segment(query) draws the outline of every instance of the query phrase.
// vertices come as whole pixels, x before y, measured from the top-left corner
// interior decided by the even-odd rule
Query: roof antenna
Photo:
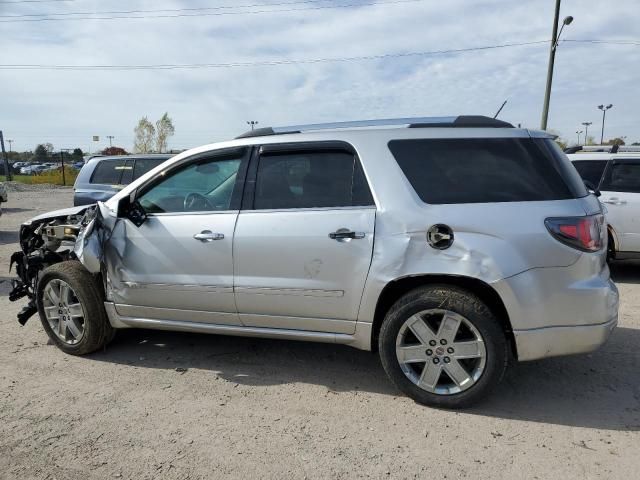
[[[509,99],[505,100],[494,116],[493,118],[496,119],[506,104],[508,100]]]

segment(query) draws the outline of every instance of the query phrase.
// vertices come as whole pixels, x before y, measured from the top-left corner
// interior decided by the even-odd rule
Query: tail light
[[[588,216],[579,217],[549,218],[545,220],[545,225],[554,238],[563,243],[569,246],[583,251],[594,252],[600,250],[603,246],[605,242],[604,233],[604,216],[600,214]]]

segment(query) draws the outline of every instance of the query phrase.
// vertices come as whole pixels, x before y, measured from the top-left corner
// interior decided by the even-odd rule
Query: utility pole
[[[246,123],[251,126],[251,130],[253,131],[255,127],[259,122],[258,121],[250,120],[252,121],[247,121]]]
[[[5,169],[5,177],[8,181],[12,180],[12,174],[10,168],[7,154],[5,150],[3,133],[0,129],[0,144],[3,156]]]
[[[112,139],[116,138],[115,137],[111,135],[107,135],[107,139],[108,138],[110,143],[110,147],[112,147]]]
[[[585,145],[587,145],[588,141],[588,127],[594,122],[582,122],[582,124],[585,128]]]
[[[9,153],[13,152],[12,151],[12,146],[13,140],[11,139],[7,139],[7,141],[9,144]]]
[[[606,105],[606,106],[602,104],[597,107],[598,109],[602,110],[603,114],[602,124],[601,133],[601,140],[600,144],[603,145],[604,129],[606,115],[606,111],[614,106],[612,104]]]
[[[573,16],[568,16],[564,18],[562,26],[558,34],[558,25],[561,0],[556,0],[554,19],[552,33],[551,43],[549,55],[548,68],[545,93],[541,123],[541,129],[546,130],[547,126],[549,107],[551,91],[556,49],[564,26],[571,24],[573,20]]]

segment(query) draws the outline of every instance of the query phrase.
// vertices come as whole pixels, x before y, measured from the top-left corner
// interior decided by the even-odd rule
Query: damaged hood
[[[89,208],[95,207],[92,205],[84,205],[82,206],[74,207],[52,211],[34,217],[24,222],[27,225],[44,220],[48,220],[60,217],[63,217],[73,215],[81,215]]]

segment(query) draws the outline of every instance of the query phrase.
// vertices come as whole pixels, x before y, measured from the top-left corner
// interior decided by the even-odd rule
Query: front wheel
[[[390,378],[398,388],[419,403],[444,408],[464,408],[476,403],[496,386],[504,375],[508,360],[508,343],[504,332],[495,316],[487,306],[474,294],[452,286],[429,286],[415,289],[399,299],[388,312],[381,328],[379,338],[379,349],[383,367]]]
[[[48,267],[43,271],[38,283],[37,294],[37,306],[43,327],[53,343],[64,352],[75,355],[87,354],[104,347],[113,338],[114,330],[109,323],[104,307],[101,287],[93,276],[78,261],[65,261]]]

